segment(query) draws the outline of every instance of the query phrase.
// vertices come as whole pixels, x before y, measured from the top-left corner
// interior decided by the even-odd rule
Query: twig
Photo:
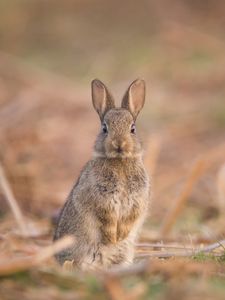
[[[22,213],[11,189],[7,179],[4,172],[3,168],[0,163],[0,186],[7,201],[12,211],[16,221],[22,234],[22,235],[27,236],[28,234],[28,229],[24,220],[23,214]]]
[[[16,259],[12,261],[1,264],[0,265],[0,276],[4,276],[12,274],[18,272],[24,271],[41,264],[55,254],[62,250],[71,246],[74,242],[74,238],[70,236],[67,236],[57,241],[53,244],[43,249],[38,253],[29,257],[18,259]]]
[[[196,248],[190,249],[185,248],[181,249],[184,251],[169,252],[163,251],[154,251],[147,253],[145,253],[137,254],[137,257],[143,257],[141,258],[148,257],[166,258],[173,257],[189,257],[203,253],[208,253],[218,248],[223,247],[224,247],[225,243],[225,239],[207,246],[197,249]],[[220,256],[224,254],[216,253],[215,252],[214,256]]]
[[[195,256],[199,254],[204,253],[204,251],[196,251],[178,252],[169,252],[157,251],[159,252],[147,253],[142,253],[137,255],[136,258],[157,258],[161,259],[164,258],[181,257],[190,257]],[[220,257],[224,255],[222,254],[217,253],[219,254],[214,254],[215,257]]]
[[[193,250],[193,247],[182,246],[180,245],[175,245],[159,243],[139,243],[135,245],[138,248],[142,248],[146,249],[151,248],[163,248],[168,249],[168,248],[184,250]],[[225,246],[225,240],[222,240],[204,247],[203,249],[207,250],[208,249],[210,251],[216,249],[214,248],[223,247]],[[194,248],[197,250],[198,250],[198,248]]]
[[[210,166],[221,158],[224,158],[225,144],[225,143],[223,143],[218,146],[211,149],[202,155],[200,159],[195,163],[185,184],[182,191],[176,201],[175,204],[168,213],[163,222],[161,226],[160,233],[161,236],[165,236],[168,235],[172,228],[178,217],[182,211],[188,198],[192,191],[194,185],[198,180],[199,178]]]
[[[213,244],[206,246],[203,248],[204,252],[209,252],[215,249],[220,247],[224,247],[225,245],[225,240],[220,240],[222,241],[219,241]]]
[[[205,169],[206,167],[206,162],[203,160],[198,160],[193,167],[189,176],[179,196],[175,202],[175,204],[172,208],[168,213],[164,220],[162,226],[161,224],[160,235],[164,236],[168,235],[172,228],[178,217],[182,211],[188,198],[192,191],[194,185],[197,181]]]
[[[140,243],[136,244],[136,246],[138,249],[158,248],[160,248],[171,249],[169,248],[176,249],[181,249],[181,250],[185,249],[189,249],[190,250],[194,248],[190,247],[189,247],[177,245],[171,245],[159,243]]]

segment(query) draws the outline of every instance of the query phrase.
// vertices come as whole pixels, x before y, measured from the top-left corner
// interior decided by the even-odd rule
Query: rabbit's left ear
[[[124,108],[128,109],[132,115],[135,121],[137,117],[137,116],[142,108],[143,108],[145,100],[145,84],[144,80],[140,79],[136,79],[136,80],[132,82],[124,96],[122,102],[121,107]]]
[[[112,96],[106,87],[100,80],[96,79],[92,81],[92,99],[93,105],[99,116],[101,120],[102,121],[107,111],[115,107],[114,100]]]

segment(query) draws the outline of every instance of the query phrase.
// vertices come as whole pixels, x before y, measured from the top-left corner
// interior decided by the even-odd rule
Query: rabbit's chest
[[[96,180],[96,187],[99,193],[103,195],[110,195],[126,197],[130,196],[131,194],[138,193],[143,190],[143,189],[146,185],[146,181],[144,177],[139,175],[139,174],[126,175],[122,177],[117,174],[111,172],[107,174],[102,174],[101,177]]]
[[[117,176],[117,174],[111,172],[108,174],[102,174],[101,178],[97,183],[96,187],[98,191],[104,199],[108,202],[110,206],[114,206],[117,210],[126,212],[130,210],[133,206],[139,204],[140,200],[143,196],[146,184],[145,179],[138,174],[125,174],[125,176]]]

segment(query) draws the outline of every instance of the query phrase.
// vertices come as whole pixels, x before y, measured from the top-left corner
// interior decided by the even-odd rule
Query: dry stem
[[[164,220],[160,230],[160,236],[164,236],[168,235],[177,218],[182,211],[188,198],[192,191],[194,185],[201,175],[205,169],[206,167],[206,162],[203,160],[198,160],[195,164],[191,171],[191,172],[179,196],[175,202],[175,204],[172,208],[168,213]]]
[[[39,265],[51,257],[56,253],[66,248],[71,246],[74,242],[74,238],[70,236],[67,236],[57,241],[53,244],[49,246],[44,248],[38,253],[29,257],[24,258],[16,259],[12,261],[1,264],[0,265],[0,276],[3,276],[12,274],[18,272],[27,270],[35,266]]]
[[[17,223],[22,234],[23,235],[27,236],[28,234],[28,229],[25,222],[23,215],[16,200],[12,191],[9,184],[4,172],[3,168],[0,163],[0,186],[2,189],[4,195],[11,209]]]
[[[217,242],[201,248],[192,248],[194,249],[186,248],[184,245],[183,249],[180,245],[180,249],[182,249],[182,251],[171,252],[165,251],[153,251],[149,252],[145,251],[137,255],[137,257],[155,257],[160,258],[179,257],[189,257],[203,253],[208,253],[218,248],[223,247],[225,246],[225,240],[222,240]],[[170,248],[166,246],[168,245],[161,245],[162,248]],[[221,256],[221,254],[217,253],[216,252],[215,256]],[[150,246],[148,247],[151,247],[151,243]],[[147,248],[147,243],[146,246]]]

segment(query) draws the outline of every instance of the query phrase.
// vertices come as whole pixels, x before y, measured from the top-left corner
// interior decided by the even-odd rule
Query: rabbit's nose
[[[118,153],[122,153],[123,149],[124,149],[125,143],[124,141],[120,142],[117,141],[113,141],[112,144],[115,149]]]
[[[122,147],[120,146],[117,147],[117,152],[120,153],[122,153]]]

